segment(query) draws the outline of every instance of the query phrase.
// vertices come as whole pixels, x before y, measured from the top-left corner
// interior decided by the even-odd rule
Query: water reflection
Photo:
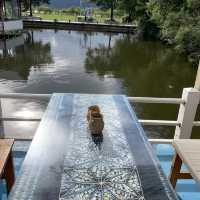
[[[126,92],[129,96],[140,96],[163,97],[181,97],[183,87],[191,87],[195,78],[196,69],[192,67],[189,63],[187,63],[183,56],[177,54],[171,49],[164,46],[158,42],[146,41],[139,41],[134,38],[127,35],[125,35],[117,40],[112,48],[109,47],[109,42],[100,45],[96,48],[88,48],[85,64],[86,72],[89,73],[95,72],[101,77],[109,76],[123,80],[123,88],[125,88]],[[146,104],[141,106],[141,105],[135,105],[138,116],[145,119],[155,119],[176,120],[177,118],[178,106],[168,105],[154,105]],[[168,137],[172,137],[173,133],[174,133],[172,129],[161,127],[154,128],[150,127],[148,129],[150,133],[150,137],[156,138],[161,136]]]
[[[188,87],[193,85],[196,70],[185,60],[183,56],[177,55],[174,51],[158,42],[138,41],[129,35],[105,33],[95,33],[68,31],[38,30],[27,30],[22,38],[21,43],[18,43],[12,48],[7,45],[7,51],[4,46],[3,54],[0,54],[0,88],[1,92],[49,93],[58,92],[66,92],[89,93],[126,94],[130,96],[147,96],[170,97],[180,97],[183,87]],[[41,115],[46,105],[45,103],[25,101],[21,101],[4,101],[4,115],[8,115],[28,117]],[[139,117],[151,119],[175,119],[177,108],[173,106],[166,105],[162,106],[144,105],[135,105]],[[150,134],[157,137],[161,135],[165,137],[171,137],[169,129],[159,127],[150,130]],[[34,130],[27,129],[33,125],[26,123],[26,129],[22,130],[20,123],[18,123],[21,131],[15,134],[21,137],[22,133],[26,136],[33,135]],[[10,124],[8,133],[11,134],[13,128]]]
[[[35,41],[34,39],[34,35],[33,31],[26,31],[23,36],[22,36],[8,40],[2,41],[3,51],[2,49],[3,54],[1,54],[0,59],[0,64],[1,62],[0,68],[1,70],[12,71],[16,71],[22,79],[27,80],[27,79],[29,75],[30,68],[33,66],[39,66],[37,65],[52,63],[52,60],[50,52],[51,52],[51,48],[50,43],[43,44],[42,41]]]
[[[183,56],[177,55],[169,48],[165,48],[160,43],[139,41],[125,35],[124,37],[117,40],[112,48],[110,48],[110,38],[109,42],[101,44],[96,48],[88,48],[87,55],[85,62],[85,66],[87,73],[96,72],[100,76],[110,75],[116,78],[123,79],[123,84],[126,88],[128,94],[134,95],[145,96],[176,97],[181,95],[182,87],[192,86],[196,69],[194,69],[185,61]]]

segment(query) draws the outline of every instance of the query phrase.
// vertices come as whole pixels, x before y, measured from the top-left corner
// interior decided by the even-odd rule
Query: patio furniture
[[[25,200],[29,199],[34,200],[41,200],[96,199],[114,199],[155,200],[177,200],[176,195],[162,171],[150,144],[129,103],[126,96],[118,95],[98,95],[76,94],[54,94],[51,99],[33,140],[22,166],[21,170],[9,197],[9,200]],[[92,136],[89,130],[86,115],[90,105],[98,105],[104,117],[105,126],[102,135],[96,136]]]
[[[194,178],[200,185],[200,140],[192,139],[179,139],[181,140],[176,140],[173,142],[173,146],[175,150],[175,153],[172,164],[171,171],[169,178],[172,185],[175,189],[178,178],[179,179],[190,179]],[[189,172],[182,172],[181,169],[182,163],[184,163],[186,165]]]
[[[9,193],[14,183],[14,171],[12,159],[12,154],[11,152],[14,141],[13,139],[0,139],[0,177],[1,179],[5,179],[6,181],[7,188],[7,192]]]

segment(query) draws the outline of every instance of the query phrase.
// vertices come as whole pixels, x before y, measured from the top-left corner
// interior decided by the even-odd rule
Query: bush
[[[70,15],[79,15],[81,12],[81,8],[77,7],[71,7],[73,8],[69,8],[62,10],[62,13]]]
[[[40,6],[37,8],[38,12],[46,13],[50,13],[49,14],[53,12],[55,10],[45,5],[41,5],[43,6]]]
[[[200,27],[197,25],[189,25],[187,26],[181,26],[176,35],[176,39],[175,37],[176,43],[176,49],[177,49],[182,52],[186,52],[189,56],[190,60],[194,61],[198,61],[200,58]]]
[[[147,5],[147,9],[150,15],[152,21],[154,21],[161,30],[161,38],[171,44],[173,44],[178,51],[186,53],[189,55],[190,60],[194,61],[198,61],[200,57],[200,11],[199,13],[200,7],[200,0],[188,0],[184,1],[180,0],[159,0],[161,1],[153,0],[149,0],[149,2]]]

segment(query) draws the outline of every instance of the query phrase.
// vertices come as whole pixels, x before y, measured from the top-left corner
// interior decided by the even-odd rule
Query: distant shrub
[[[42,5],[37,8],[38,12],[46,13],[50,13],[49,14],[53,12],[55,10],[49,7],[47,6],[49,5]]]
[[[70,8],[64,9],[63,8],[62,13],[72,15],[79,15],[81,12],[81,8],[77,7],[72,7]]]

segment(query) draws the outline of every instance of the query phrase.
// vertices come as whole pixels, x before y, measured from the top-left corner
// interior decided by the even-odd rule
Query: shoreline
[[[77,22],[71,22],[52,20],[35,20],[23,19],[23,22],[24,28],[36,28],[51,29],[70,30],[86,31],[99,32],[104,32],[123,33],[127,33],[132,34],[136,32],[137,27],[132,25],[123,25],[113,24],[97,23]]]

